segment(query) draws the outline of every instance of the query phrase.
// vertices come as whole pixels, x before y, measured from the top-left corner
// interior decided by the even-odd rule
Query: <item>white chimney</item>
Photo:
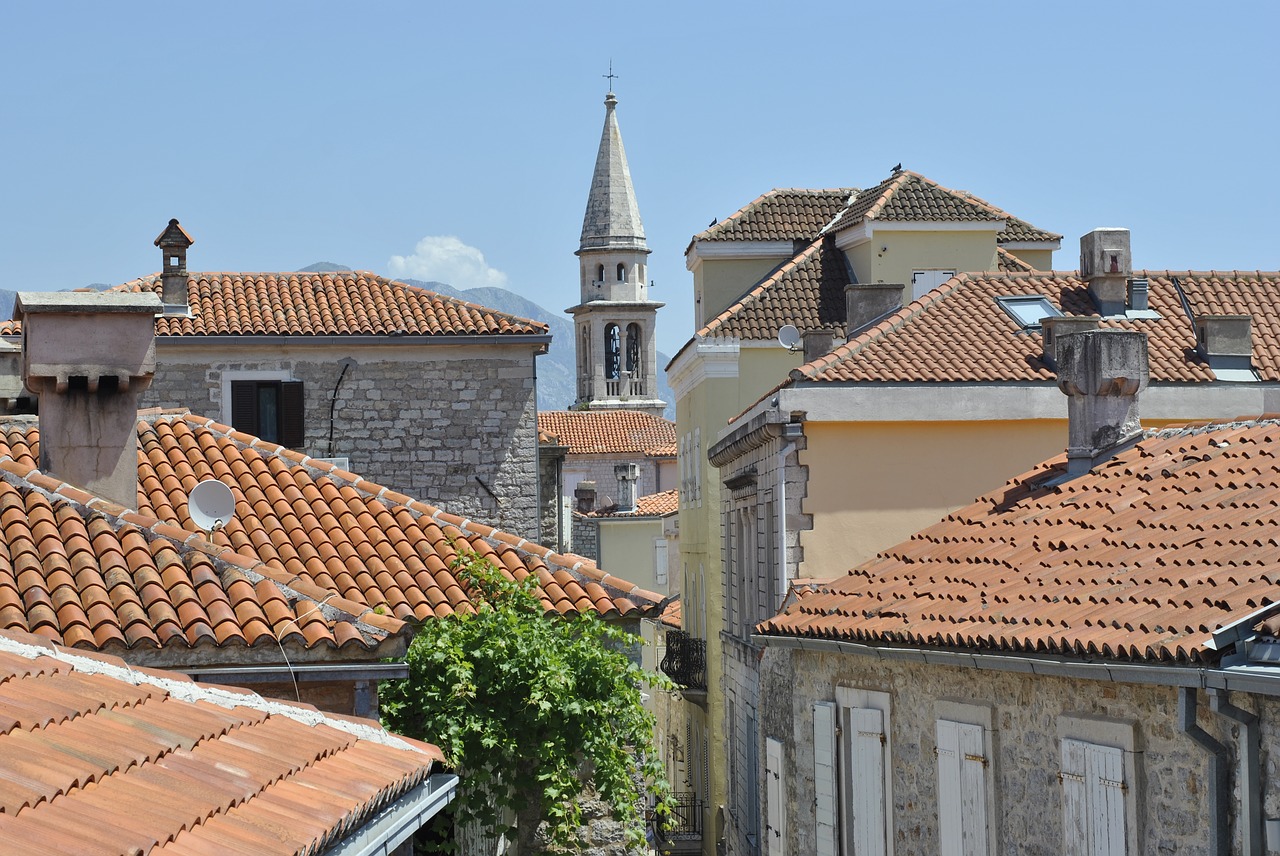
[[[1141,332],[1109,329],[1080,332],[1060,337],[1057,341],[1058,386],[1069,398],[1068,475],[1075,476],[1087,472],[1113,448],[1139,435],[1142,431],[1138,413],[1138,395],[1147,386],[1149,379],[1147,335]]]
[[[619,512],[635,512],[637,505],[637,489],[640,472],[639,465],[632,463],[615,465],[614,470],[618,483],[619,500],[616,507]]]
[[[1123,228],[1097,228],[1080,238],[1080,277],[1086,281],[1089,291],[1100,314],[1104,316],[1124,315],[1127,308],[1128,282],[1132,274],[1132,257],[1130,247],[1130,231]]]

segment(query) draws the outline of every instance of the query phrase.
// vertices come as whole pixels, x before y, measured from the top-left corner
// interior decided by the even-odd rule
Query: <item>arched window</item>
[[[579,357],[579,369],[578,373],[579,387],[579,399],[585,401],[592,398],[592,377],[593,369],[591,353],[590,331],[588,325],[584,324],[581,329],[581,343]]]
[[[604,282],[604,275],[605,269],[603,264],[599,264],[597,268],[597,275],[596,280],[597,284]]]
[[[625,282],[625,265],[620,262],[617,266],[617,282]]]
[[[637,323],[628,324],[626,338],[626,369],[634,379],[642,376],[640,355],[641,335],[641,329]]]
[[[610,323],[605,329],[605,378],[610,379],[619,379],[621,366],[621,351],[620,332],[617,324]]]

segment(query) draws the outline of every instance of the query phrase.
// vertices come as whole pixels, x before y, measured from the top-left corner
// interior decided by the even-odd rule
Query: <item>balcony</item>
[[[673,795],[674,803],[673,811],[656,826],[655,831],[659,854],[692,854],[701,853],[703,809],[703,802],[693,793],[677,793]]]
[[[666,652],[660,664],[660,670],[684,690],[706,691],[707,687],[706,682],[706,640],[693,637],[681,630],[668,630],[666,637]]]

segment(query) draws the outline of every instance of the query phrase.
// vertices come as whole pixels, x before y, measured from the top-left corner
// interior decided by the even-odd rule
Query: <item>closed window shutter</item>
[[[887,853],[884,778],[885,773],[883,712],[877,709],[863,708],[848,708],[843,710],[843,731],[841,760],[847,763],[840,776],[848,795],[843,801],[847,813],[845,830],[846,852],[862,856],[883,856]]]
[[[785,809],[785,800],[782,757],[782,743],[769,737],[766,741],[766,766],[765,770],[766,784],[767,822],[765,833],[766,842],[765,851],[768,856],[785,856],[785,831],[784,827]]]
[[[1090,856],[1085,762],[1086,742],[1063,738],[1062,743],[1062,767],[1060,775],[1063,792],[1063,806],[1064,856]]]
[[[939,822],[942,856],[980,856],[987,852],[986,787],[985,753],[982,727],[940,719],[937,723],[938,780],[939,796]]]
[[[666,585],[668,582],[668,541],[664,538],[657,538],[654,542],[655,582],[659,585]]]
[[[258,425],[257,392],[258,383],[254,381],[236,381],[231,381],[232,415],[232,427],[236,430],[256,436],[259,432]]]
[[[1062,743],[1062,772],[1064,823],[1064,853],[1068,856],[1124,856],[1126,848],[1123,751],[1117,748],[1101,746],[1078,740],[1064,739]]]
[[[938,720],[936,725],[940,847],[942,856],[963,856],[963,834],[960,802],[961,798],[961,780],[957,723],[945,720]]]
[[[303,392],[303,383],[299,381],[287,381],[280,384],[280,444],[285,447],[297,449],[305,445],[305,404]]]
[[[815,762],[815,789],[816,831],[815,856],[838,856],[837,829],[837,788],[835,751],[836,705],[831,702],[818,702],[813,705],[813,739]]]

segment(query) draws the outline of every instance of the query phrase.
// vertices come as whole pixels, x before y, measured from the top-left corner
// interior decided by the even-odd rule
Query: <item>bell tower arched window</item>
[[[619,378],[621,369],[621,350],[620,331],[618,325],[611,323],[605,327],[605,375],[607,379],[615,380]]]
[[[626,369],[634,379],[643,376],[641,362],[641,340],[642,336],[640,326],[634,322],[627,326],[626,343]]]
[[[599,264],[597,268],[597,272],[596,283],[598,284],[604,282],[605,269],[603,264]]]
[[[617,266],[617,282],[625,282],[625,265],[620,262]]]

